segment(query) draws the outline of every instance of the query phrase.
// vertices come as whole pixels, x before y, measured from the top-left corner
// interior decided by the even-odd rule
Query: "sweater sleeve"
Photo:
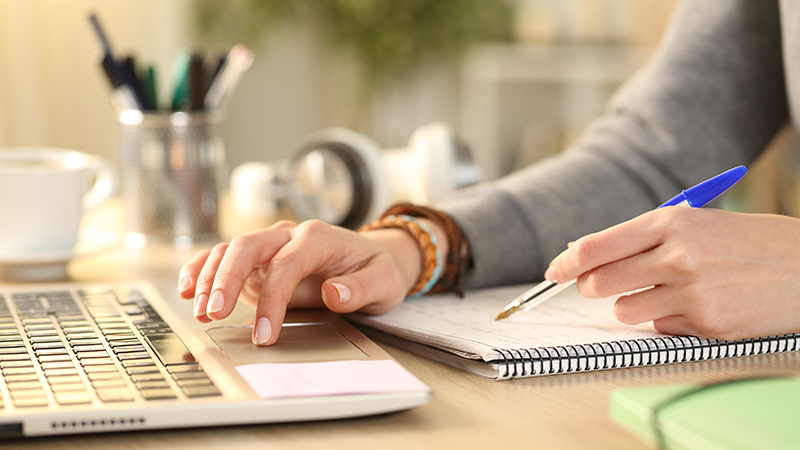
[[[724,1],[688,0],[677,10],[660,46],[649,62],[617,91],[605,114],[590,126],[579,141],[564,152],[501,179],[452,194],[435,206],[455,217],[470,242],[474,261],[466,282],[469,288],[540,280],[548,262],[563,250],[569,241],[629,219],[653,208],[681,190],[730,168],[753,161],[788,119],[778,5],[773,1],[728,0]]]

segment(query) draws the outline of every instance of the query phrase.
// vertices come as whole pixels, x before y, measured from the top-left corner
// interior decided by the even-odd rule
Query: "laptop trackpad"
[[[283,325],[281,333],[276,343],[269,347],[257,347],[252,342],[252,326],[222,327],[208,329],[206,332],[223,352],[233,361],[239,363],[281,363],[368,359],[369,357],[344,336],[332,325],[328,323],[292,323]]]

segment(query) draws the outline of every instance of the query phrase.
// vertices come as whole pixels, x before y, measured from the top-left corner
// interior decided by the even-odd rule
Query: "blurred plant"
[[[390,78],[402,75],[425,61],[440,61],[456,57],[472,44],[481,41],[511,39],[514,8],[510,0],[226,0],[198,0],[196,13],[199,29],[205,36],[232,42],[240,41],[254,44],[264,33],[288,22],[306,22],[319,31],[323,40],[355,54],[363,71],[364,81],[370,89]]]

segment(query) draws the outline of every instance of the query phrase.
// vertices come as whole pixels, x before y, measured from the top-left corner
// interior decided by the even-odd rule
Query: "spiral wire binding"
[[[705,339],[692,336],[671,336],[540,348],[494,349],[502,358],[490,362],[499,368],[499,379],[503,380],[520,377],[637,367],[700,361],[794,351],[800,347],[800,334],[788,334],[763,338],[752,338],[733,341],[724,341],[713,339]]]

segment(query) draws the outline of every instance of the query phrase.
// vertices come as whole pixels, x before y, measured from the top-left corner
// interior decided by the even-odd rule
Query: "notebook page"
[[[453,295],[437,295],[406,301],[397,308],[385,314],[377,316],[353,315],[354,320],[395,335],[455,352],[469,358],[493,359],[499,355],[491,349],[497,348],[504,349],[551,347],[665,336],[656,332],[651,323],[634,326],[623,325],[614,318],[612,308],[615,299],[584,299],[573,286],[526,313],[518,313],[503,321],[494,321],[495,316],[518,295],[532,286],[527,285],[505,287],[469,292],[463,300]]]

